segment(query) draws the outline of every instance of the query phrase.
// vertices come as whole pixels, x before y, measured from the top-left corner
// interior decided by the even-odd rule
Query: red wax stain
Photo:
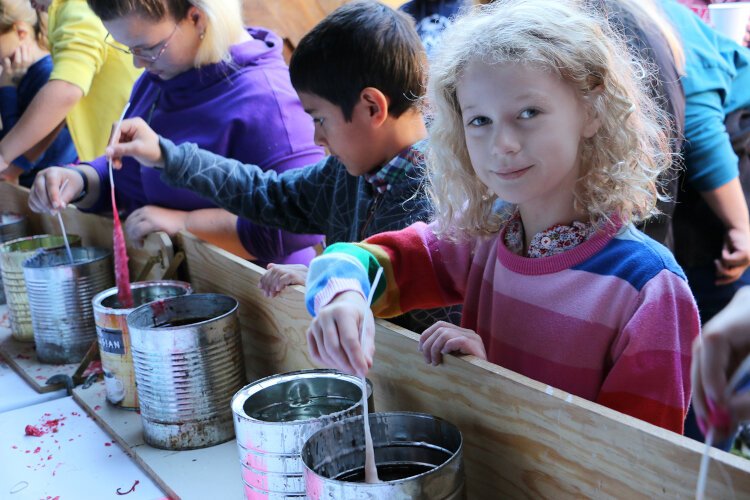
[[[84,379],[92,374],[103,374],[103,369],[101,361],[92,361],[89,365],[83,374]]]
[[[12,449],[18,449],[17,445],[12,445]]]
[[[80,416],[80,414],[81,413],[77,412],[73,411],[75,412],[71,412],[71,415],[76,416]]]
[[[58,426],[64,425],[65,424],[61,422],[66,419],[64,418],[66,417],[63,417],[55,419],[50,419],[44,422],[44,427],[54,433],[58,432]]]
[[[110,442],[105,442],[104,445],[105,446],[107,447],[112,446],[112,443]]]
[[[52,455],[49,455],[47,458],[47,460],[51,460],[52,459]]]
[[[154,317],[158,317],[160,316],[165,312],[166,308],[165,304],[163,299],[161,299],[151,303],[150,306],[152,310],[152,313]]]
[[[44,435],[46,433],[41,429],[40,429],[35,426],[28,424],[30,425],[26,425],[25,430],[25,435],[39,437]]]
[[[95,411],[97,411],[101,410],[101,406],[100,405],[96,405],[94,408]]]
[[[30,450],[25,450],[25,453],[28,453],[26,454],[30,453]]]
[[[41,450],[40,446],[39,448],[38,446],[34,451],[33,453],[36,454],[40,452]]]
[[[123,230],[116,204],[115,197],[114,184],[111,189],[111,198],[114,221],[113,234],[113,245],[115,261],[115,273],[118,292],[118,300],[122,308],[133,308],[133,301],[129,277],[129,272],[127,264],[128,258]]]
[[[46,378],[46,377],[39,375],[35,376],[35,379],[40,380],[45,380]]]
[[[139,484],[139,480],[135,480],[134,484],[132,486],[129,490],[122,492],[120,487],[116,491],[117,495],[126,495],[130,493],[135,491],[136,486]]]

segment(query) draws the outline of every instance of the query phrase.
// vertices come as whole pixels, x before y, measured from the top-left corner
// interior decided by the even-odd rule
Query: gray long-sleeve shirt
[[[423,189],[423,150],[427,141],[421,141],[412,146],[413,167],[390,186],[387,191],[380,193],[364,178],[351,176],[337,157],[329,156],[310,167],[278,173],[273,171],[262,171],[259,167],[223,157],[198,148],[195,144],[187,143],[176,145],[167,139],[161,138],[160,142],[165,164],[161,179],[172,186],[189,189],[211,200],[219,206],[253,222],[297,233],[325,234],[327,243],[359,241],[378,233],[401,229],[417,221],[429,221],[433,209]],[[430,311],[416,311],[395,322],[419,332],[436,321],[443,320],[459,323],[461,308],[447,308]]]

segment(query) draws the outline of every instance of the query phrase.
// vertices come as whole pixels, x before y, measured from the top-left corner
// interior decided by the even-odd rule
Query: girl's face
[[[168,80],[194,67],[194,61],[201,42],[200,36],[205,30],[204,15],[192,6],[185,19],[178,21],[169,16],[159,21],[150,20],[135,14],[107,21],[103,23],[112,38],[129,49],[133,56],[134,66],[143,68],[164,80]]]
[[[580,147],[582,140],[594,136],[600,123],[589,115],[588,109],[572,87],[555,75],[520,64],[502,64],[490,65],[476,61],[468,65],[458,84],[457,96],[462,116],[466,142],[472,166],[480,180],[501,199],[522,207],[571,212],[575,185],[580,176]]]

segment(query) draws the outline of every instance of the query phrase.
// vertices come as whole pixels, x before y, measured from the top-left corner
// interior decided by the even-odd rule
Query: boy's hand
[[[165,231],[169,236],[173,236],[182,230],[186,229],[187,219],[189,212],[178,210],[164,208],[151,205],[148,205],[135,210],[130,214],[125,222],[125,232],[130,243],[136,246],[142,246],[142,242],[148,234],[159,231]]]
[[[704,325],[702,336],[694,341],[691,375],[693,390],[693,404],[699,425],[705,433],[709,422],[716,430],[719,441],[732,432],[733,424],[750,419],[750,392],[746,391],[726,397],[728,381],[738,366],[750,353],[750,285],[739,290],[731,301],[723,310]]]
[[[307,332],[308,343],[311,356],[316,363],[348,373],[360,376],[365,376],[372,365],[375,350],[374,341],[374,318],[365,298],[359,293],[350,291],[339,294],[327,305],[322,308],[312,322]],[[365,337],[366,345],[364,352],[360,340],[360,333],[363,322],[365,326]]]
[[[119,170],[122,166],[121,157],[126,156],[132,157],[145,166],[163,167],[164,163],[159,143],[159,137],[142,118],[132,118],[123,120],[118,134],[114,137],[114,128],[109,142],[111,146],[106,147],[106,156],[112,159],[113,167]]]
[[[442,361],[442,355],[454,352],[473,355],[481,359],[487,359],[487,357],[482,340],[477,333],[471,330],[459,327],[444,321],[439,321],[423,332],[420,338],[419,344],[419,348],[423,353],[426,363],[434,365],[439,365]]]
[[[308,271],[308,267],[300,264],[274,264],[272,263],[267,266],[267,272],[260,278],[259,287],[264,293],[265,297],[276,297],[287,287],[293,285],[305,285]]]
[[[43,170],[38,173],[30,190],[29,203],[30,209],[35,212],[53,214],[60,210],[65,208],[70,201],[78,197],[83,188],[83,182],[80,174],[68,168],[55,167],[51,167]],[[60,192],[61,187],[67,179],[67,184],[63,192]]]

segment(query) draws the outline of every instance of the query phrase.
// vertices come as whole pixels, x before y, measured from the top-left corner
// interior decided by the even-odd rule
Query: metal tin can
[[[164,298],[192,294],[191,284],[181,281],[163,280],[155,281],[136,282],[131,284],[134,307],[126,308],[121,307],[117,295],[118,289],[114,287],[97,294],[92,300],[98,340],[104,376],[107,400],[112,404],[124,409],[134,410],[138,409],[138,403],[132,357],[131,342],[126,320],[127,315],[139,306]]]
[[[138,307],[126,317],[130,334],[138,396],[143,424],[144,438],[147,443],[157,448],[179,450],[202,448],[228,441],[234,436],[230,403],[233,394],[245,384],[244,362],[238,316],[238,303],[234,298],[219,294],[194,294],[160,300]]]
[[[306,439],[316,431],[333,422],[355,415],[362,415],[360,378],[332,370],[321,369],[292,372],[263,378],[246,386],[232,397],[232,409],[246,499],[264,499],[305,498],[304,471],[299,453]],[[368,380],[368,399],[372,408],[372,385]]]
[[[20,214],[8,212],[0,212],[0,243],[11,241],[26,236],[27,232],[26,217]],[[2,277],[0,273],[0,304],[5,304],[6,300],[4,290],[2,283]]]
[[[100,248],[71,248],[73,259],[71,263],[66,249],[42,250],[22,263],[32,321],[37,358],[43,363],[62,364],[80,362],[96,337],[96,331],[92,303],[93,296],[115,284],[111,250]]]
[[[465,498],[465,483],[462,450],[462,436],[456,427],[445,420],[422,413],[394,412],[369,414],[369,421],[380,483],[364,483],[364,468],[365,450],[363,418],[355,417],[334,423],[312,435],[302,448],[301,456],[305,469],[306,493],[311,500],[338,498],[353,499],[456,499]]]
[[[10,241],[0,245],[0,264],[13,337],[17,340],[27,342],[34,342],[33,328],[26,284],[22,263],[40,249],[51,249],[64,248],[64,240],[62,236],[46,235],[39,235]],[[81,245],[81,238],[76,235],[68,234],[69,244],[76,247]]]

